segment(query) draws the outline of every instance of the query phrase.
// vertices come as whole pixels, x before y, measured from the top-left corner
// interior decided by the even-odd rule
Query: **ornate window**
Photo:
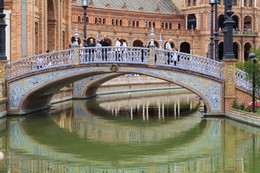
[[[177,26],[177,27],[180,31],[181,28],[181,26],[180,22]]]
[[[191,0],[188,0],[188,4],[187,2],[188,6],[191,6]]]
[[[249,0],[249,6],[252,7],[253,5],[253,0]]]
[[[161,29],[164,29],[164,23],[161,23]]]
[[[247,0],[244,0],[244,4],[243,4],[245,8],[247,5]]]

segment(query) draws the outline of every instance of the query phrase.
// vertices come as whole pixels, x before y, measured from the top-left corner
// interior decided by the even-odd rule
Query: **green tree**
[[[255,75],[255,80],[256,84],[255,93],[258,95],[260,95],[260,48],[256,49],[254,49],[250,52],[256,54],[256,60],[255,64],[252,60],[247,60],[249,61],[245,62],[244,67],[244,71],[248,73],[247,77],[250,83],[252,84],[253,80],[253,75]]]

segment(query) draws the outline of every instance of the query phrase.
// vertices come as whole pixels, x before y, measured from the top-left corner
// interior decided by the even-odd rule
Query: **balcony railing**
[[[151,31],[151,28],[147,27],[139,27],[125,26],[107,25],[88,24],[87,28],[89,29],[87,30],[97,31],[116,32],[135,33],[143,34],[147,34],[149,35]],[[180,35],[184,34],[191,35],[196,35],[200,34],[200,31],[198,30],[194,30],[176,29],[165,29],[155,28],[154,31],[155,33],[170,34],[175,33],[173,34]],[[83,30],[83,25],[79,25],[78,29],[81,30]]]
[[[7,64],[6,69],[6,77],[9,79],[34,72],[50,69],[58,68],[68,66],[66,67],[77,65],[91,64],[120,63],[136,65],[137,64],[143,65],[147,65],[151,63],[151,60],[158,67],[176,68],[192,72],[196,72],[201,74],[223,79],[223,68],[224,64],[204,57],[174,51],[170,51],[159,49],[155,49],[154,55],[149,54],[152,50],[142,47],[89,47],[85,48],[80,48],[78,55],[74,54],[74,49],[65,50],[38,55],[22,59],[18,61]]]
[[[258,36],[258,32],[244,31],[233,31],[233,35],[236,36]],[[220,35],[223,35],[223,31],[220,31]]]

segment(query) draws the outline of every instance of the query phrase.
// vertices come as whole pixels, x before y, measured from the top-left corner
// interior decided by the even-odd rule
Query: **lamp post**
[[[88,6],[88,0],[82,0],[82,6],[84,10],[84,33],[83,37],[84,45],[82,46],[87,47],[87,30],[86,26],[87,20],[86,16],[87,14],[86,10]]]
[[[224,23],[226,25],[225,27],[225,31],[224,42],[225,52],[223,60],[224,59],[235,59],[235,56],[233,50],[233,26],[235,22],[233,21],[232,16],[234,12],[232,10],[232,0],[225,0],[225,9],[226,19]]]
[[[253,64],[252,79],[252,105],[253,103],[252,110],[254,114],[256,112],[256,108],[255,95],[256,80],[255,78],[256,62],[257,62],[256,57],[256,55],[254,54],[249,54],[249,58],[252,60]]]
[[[213,25],[214,27],[213,22],[213,18],[214,8],[215,0],[209,0],[209,4],[211,5],[211,26],[210,41],[210,59],[215,59],[213,58],[214,56],[214,41],[213,30],[214,32]]]
[[[5,29],[6,25],[4,21],[5,14],[3,13],[4,5],[4,0],[0,0],[0,60],[7,60],[7,57],[5,53]]]
[[[215,38],[214,37],[215,45],[215,60],[218,61],[219,61],[219,48],[218,44],[219,40],[218,35],[219,35],[219,31],[218,27],[219,29],[218,22],[218,7],[219,1],[217,0],[215,0],[215,34],[214,32]]]

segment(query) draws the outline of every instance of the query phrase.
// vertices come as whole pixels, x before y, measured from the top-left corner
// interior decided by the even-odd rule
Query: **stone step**
[[[227,113],[230,113],[231,114],[240,116],[252,119],[258,120],[259,121],[260,120],[260,116],[257,115],[257,114],[249,112],[247,112],[235,109],[231,108],[233,109],[227,109]]]

